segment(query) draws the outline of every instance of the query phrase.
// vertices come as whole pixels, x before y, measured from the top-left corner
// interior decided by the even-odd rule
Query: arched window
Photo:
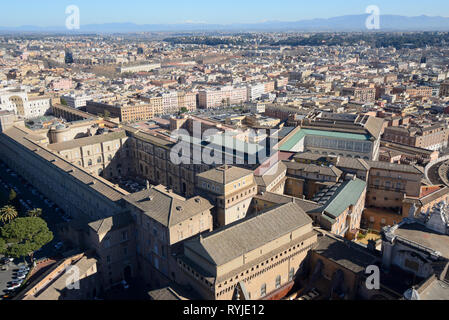
[[[266,284],[264,283],[263,285],[262,283],[261,290],[260,296],[263,297],[266,295]]]
[[[88,166],[92,166],[92,160],[88,160]]]
[[[292,267],[289,272],[289,281],[293,280],[294,275],[295,271],[294,267],[293,269]]]
[[[276,280],[276,284],[275,285],[276,289],[280,288],[281,284],[281,276],[279,276],[281,275],[277,276]]]

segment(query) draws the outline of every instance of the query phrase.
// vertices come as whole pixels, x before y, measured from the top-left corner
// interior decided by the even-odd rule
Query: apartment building
[[[343,96],[353,96],[355,101],[367,103],[368,102],[374,102],[376,98],[376,89],[374,88],[360,88],[353,87],[349,88],[343,88],[342,93]]]
[[[449,82],[446,81],[442,83],[441,82],[440,89],[439,93],[440,97],[449,97]]]
[[[197,108],[197,94],[192,92],[178,92],[178,105],[180,109],[185,108],[189,111],[195,111]]]
[[[393,94],[399,94],[404,93],[410,97],[427,97],[429,98],[433,96],[433,88],[431,87],[422,86],[414,87],[400,86],[402,87],[397,87],[393,88]]]
[[[151,119],[155,117],[155,112],[153,106],[150,104],[146,104],[141,101],[123,101],[123,104],[111,105],[106,103],[93,101],[87,101],[86,106],[86,111],[89,113],[94,115],[105,116],[105,114],[109,114],[110,117],[114,118],[118,118],[122,122],[128,123],[138,121],[147,120]]]
[[[419,148],[430,150],[439,150],[448,146],[449,130],[445,124],[439,123],[428,125],[429,126],[389,127],[385,128],[383,139],[384,140]]]
[[[91,96],[87,95],[73,94],[69,94],[71,95],[62,95],[61,97],[61,101],[64,100],[69,107],[76,108],[81,108],[86,106],[87,101],[91,100],[92,98]]]
[[[178,104],[178,94],[176,91],[172,91],[174,92],[162,93],[162,100],[163,110],[164,114],[171,114],[175,113],[179,111],[180,107]]]
[[[227,87],[223,87],[212,89],[202,90],[198,92],[198,106],[201,108],[214,108],[231,105],[240,104],[244,102],[248,101],[248,92],[246,87],[233,87],[229,86]]]
[[[247,86],[247,101],[255,101],[255,100],[260,98],[262,95],[266,93],[265,89],[265,84],[263,83],[259,83],[255,84],[251,84]]]

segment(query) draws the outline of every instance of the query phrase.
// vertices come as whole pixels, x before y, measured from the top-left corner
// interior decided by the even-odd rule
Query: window
[[[295,268],[291,268],[289,272],[289,281],[293,280],[295,270],[293,269]]]
[[[281,276],[277,276],[276,281],[276,286],[275,284],[276,289],[280,288],[281,284]]]
[[[260,296],[263,297],[266,295],[266,284],[263,284],[261,287],[261,292]]]
[[[129,232],[125,231],[123,232],[122,233],[122,239],[123,241],[128,240],[128,233]]]

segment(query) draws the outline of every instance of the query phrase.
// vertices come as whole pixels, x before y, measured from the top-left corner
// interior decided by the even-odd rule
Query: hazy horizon
[[[140,25],[167,24],[165,25],[191,23],[227,25],[238,24],[253,24],[267,22],[292,22],[316,19],[326,19],[342,16],[366,14],[366,8],[371,5],[375,5],[379,7],[381,15],[399,15],[409,17],[413,17],[425,15],[432,17],[449,17],[449,2],[445,0],[430,0],[426,2],[411,0],[406,5],[393,1],[380,0],[376,1],[354,0],[324,0],[314,3],[303,0],[279,0],[275,2],[264,0],[229,0],[225,2],[213,2],[202,0],[189,1],[175,0],[165,2],[155,1],[131,0],[126,2],[98,0],[94,1],[80,0],[62,0],[57,2],[49,0],[36,1],[32,0],[25,0],[18,2],[8,2],[1,5],[2,9],[0,13],[0,26],[14,28],[23,26],[50,27],[59,27],[64,25],[67,17],[65,11],[67,6],[76,5],[80,10],[80,17],[81,25],[120,23],[130,23]]]

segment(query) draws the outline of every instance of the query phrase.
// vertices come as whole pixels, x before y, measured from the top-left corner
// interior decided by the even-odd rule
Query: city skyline
[[[65,11],[68,6],[75,5],[79,7],[80,13],[81,26],[91,24],[120,23],[131,23],[139,25],[148,24],[180,24],[185,23],[226,25],[244,23],[251,24],[272,21],[290,22],[314,19],[326,19],[340,16],[365,14],[366,8],[372,5],[379,7],[381,15],[400,15],[409,17],[426,15],[431,16],[449,17],[449,3],[440,0],[428,1],[425,6],[417,1],[411,1],[406,7],[402,4],[382,0],[375,3],[371,1],[321,1],[319,5],[298,1],[283,0],[273,3],[266,1],[256,1],[250,0],[242,2],[232,0],[225,3],[212,3],[201,0],[190,3],[176,0],[169,3],[152,2],[134,0],[124,3],[114,2],[113,5],[102,0],[93,2],[83,0],[73,1],[58,1],[58,5],[51,1],[45,0],[39,2],[25,1],[27,10],[24,10],[24,3],[5,3],[0,14],[1,27],[12,27],[26,26],[53,27],[64,26],[67,16]]]

